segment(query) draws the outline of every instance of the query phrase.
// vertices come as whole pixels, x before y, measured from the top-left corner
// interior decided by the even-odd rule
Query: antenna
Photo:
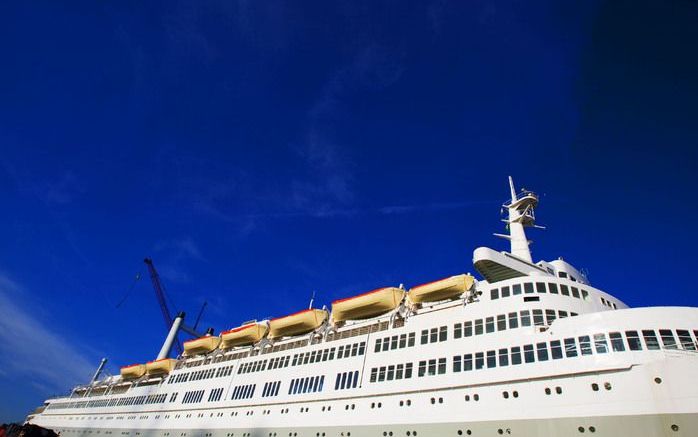
[[[502,208],[508,210],[508,216],[504,221],[509,231],[509,235],[497,234],[493,235],[509,240],[511,245],[511,254],[527,262],[533,263],[529,246],[531,242],[526,237],[524,227],[534,227],[544,229],[544,227],[536,225],[534,211],[538,203],[538,196],[534,193],[523,189],[517,194],[514,183],[513,178],[509,176],[509,182],[511,199],[503,204]]]
[[[314,291],[313,290],[309,305],[309,308],[307,308],[312,310],[315,297],[316,292]]]

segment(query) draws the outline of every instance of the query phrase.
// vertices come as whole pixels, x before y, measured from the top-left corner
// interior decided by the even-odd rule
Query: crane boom
[[[154,290],[168,331],[174,322],[165,298],[164,288],[161,281],[158,273],[154,266],[153,261],[149,258],[145,258],[144,261],[148,269]],[[182,346],[177,336],[174,342],[177,348],[178,354],[182,354]]]

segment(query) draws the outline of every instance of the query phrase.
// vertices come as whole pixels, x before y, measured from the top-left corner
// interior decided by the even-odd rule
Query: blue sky
[[[20,419],[48,395],[85,381],[103,356],[110,358],[109,372],[116,373],[119,366],[153,359],[166,332],[142,259],[152,256],[176,308],[194,314],[204,300],[210,302],[202,323],[219,331],[250,319],[281,315],[304,308],[314,290],[319,304],[386,285],[413,285],[460,272],[472,272],[471,251],[482,244],[506,250],[506,243],[490,235],[503,230],[498,210],[508,191],[506,175],[543,196],[537,217],[549,229],[529,232],[535,260],[562,257],[589,272],[592,283],[632,305],[696,305],[693,280],[697,239],[691,220],[696,216],[698,83],[696,5],[690,1],[671,4],[604,2],[304,2],[164,2],[3,3],[0,7],[0,200],[0,421]]]

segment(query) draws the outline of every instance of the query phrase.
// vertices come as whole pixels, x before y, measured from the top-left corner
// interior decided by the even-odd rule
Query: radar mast
[[[508,217],[503,220],[507,225],[510,235],[498,234],[493,235],[509,240],[511,245],[510,253],[519,258],[530,263],[533,263],[529,246],[531,241],[526,238],[525,227],[532,227],[543,229],[545,228],[535,224],[535,216],[534,211],[538,203],[538,196],[534,193],[524,189],[517,193],[515,189],[513,179],[509,175],[509,182],[511,194],[511,200],[504,203],[502,208],[506,208],[508,212]]]

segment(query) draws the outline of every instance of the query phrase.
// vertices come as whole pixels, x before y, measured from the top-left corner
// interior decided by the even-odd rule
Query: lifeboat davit
[[[413,303],[417,303],[432,302],[456,298],[471,288],[475,281],[474,277],[468,274],[461,274],[417,286],[410,289],[408,295],[409,300]]]
[[[328,317],[327,310],[309,309],[303,311],[279,318],[272,319],[270,322],[268,337],[273,339],[282,337],[299,335],[313,331],[322,325]]]
[[[221,346],[223,348],[228,348],[236,346],[244,346],[253,344],[264,338],[269,330],[269,327],[267,323],[261,323],[253,322],[241,326],[221,333],[221,337],[222,341]]]
[[[140,378],[145,374],[146,370],[146,366],[143,364],[134,364],[127,366],[121,367],[120,372],[121,376],[125,379],[129,379]]]
[[[386,287],[356,296],[348,298],[337,300],[332,303],[332,317],[334,322],[340,322],[348,320],[366,319],[383,314],[396,308],[401,302],[405,293],[404,289],[392,287]]]
[[[208,335],[202,337],[186,341],[183,343],[184,349],[184,354],[188,356],[206,353],[210,352],[217,348],[220,343],[221,337]]]
[[[177,360],[168,358],[164,358],[159,360],[151,361],[146,364],[146,372],[150,375],[169,374],[174,368],[176,364]]]

